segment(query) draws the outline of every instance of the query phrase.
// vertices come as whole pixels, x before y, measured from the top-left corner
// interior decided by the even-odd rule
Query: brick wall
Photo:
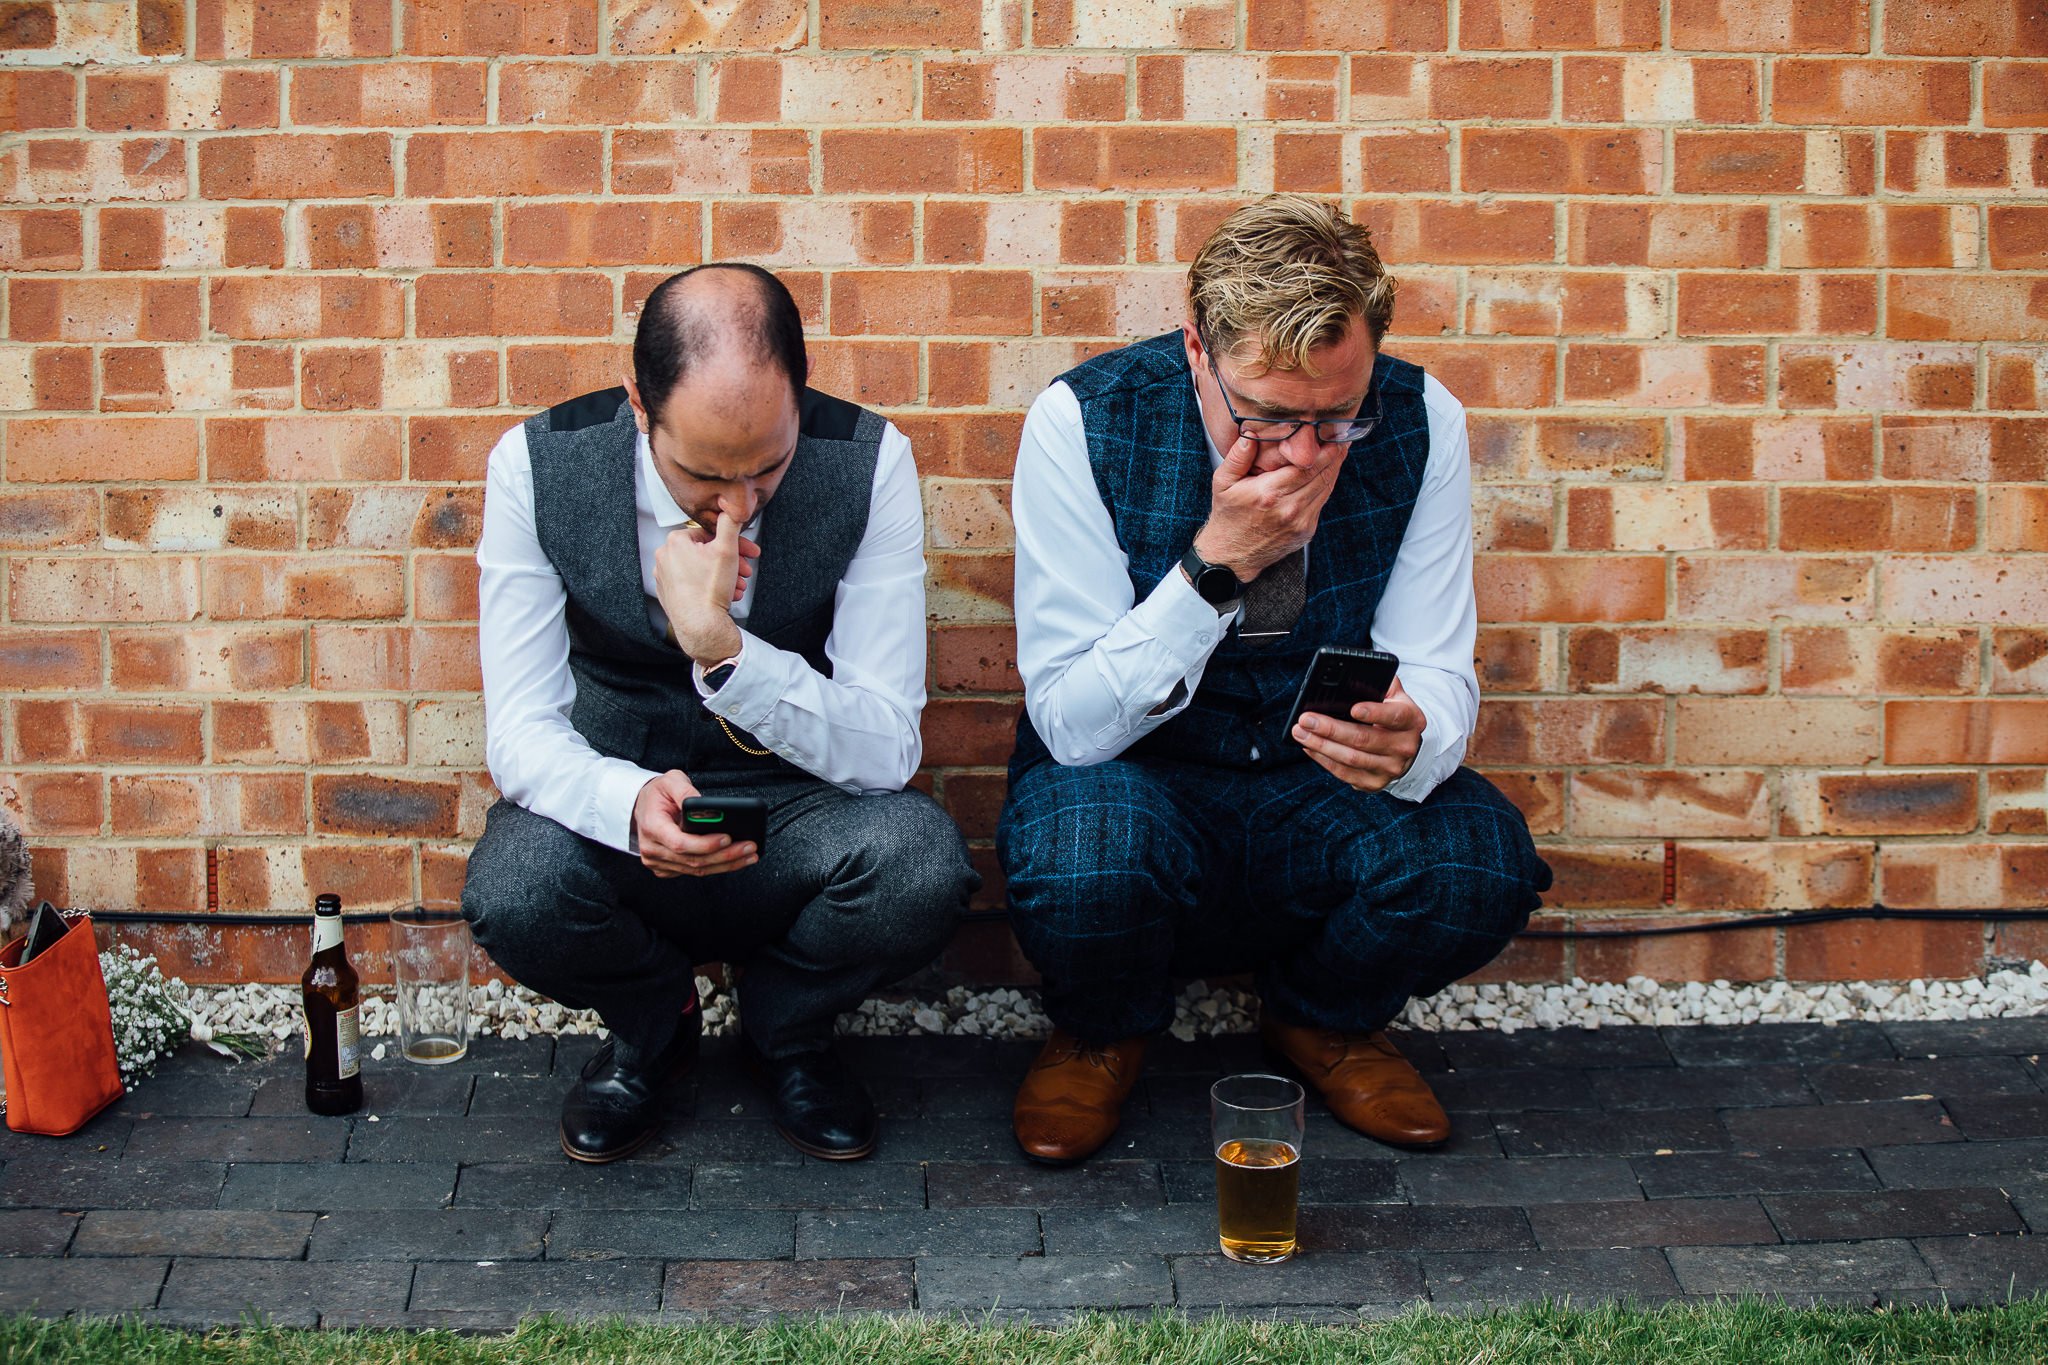
[[[1484,706],[1472,756],[1525,807],[1560,877],[1550,924],[1882,903],[1960,909],[2048,902],[2048,438],[2048,20],[2021,0],[931,0],[908,3],[644,0],[0,3],[0,261],[8,272],[0,363],[6,801],[31,831],[44,891],[76,905],[200,908],[239,910],[301,910],[318,887],[363,907],[452,902],[485,805],[472,562],[484,451],[531,408],[616,381],[638,299],[671,269],[736,256],[778,267],[807,311],[820,385],[888,411],[913,437],[928,496],[933,628],[928,780],[986,853],[1016,701],[1006,489],[1021,411],[1046,380],[1086,354],[1178,323],[1185,259],[1233,203],[1275,187],[1340,195],[1370,221],[1405,282],[1391,350],[1428,366],[1472,411]],[[1956,920],[1516,949],[1494,973],[1827,978],[1959,973],[2048,941]],[[159,943],[199,976],[289,968],[299,939],[179,932]],[[983,931],[957,951],[960,970],[999,972],[1003,945]]]

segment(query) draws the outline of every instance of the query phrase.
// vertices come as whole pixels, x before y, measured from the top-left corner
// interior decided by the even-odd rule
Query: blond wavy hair
[[[1297,194],[1273,194],[1231,213],[1202,246],[1189,269],[1188,294],[1194,323],[1203,344],[1213,352],[1229,353],[1251,340],[1260,347],[1256,362],[1264,369],[1316,373],[1309,358],[1312,351],[1339,341],[1355,316],[1364,318],[1376,347],[1392,321],[1397,284],[1378,257],[1368,228],[1351,220],[1338,205]]]

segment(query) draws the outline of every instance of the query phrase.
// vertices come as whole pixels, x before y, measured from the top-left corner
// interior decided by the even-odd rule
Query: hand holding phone
[[[703,876],[736,871],[759,860],[759,842],[739,837],[720,824],[687,821],[684,812],[691,801],[704,799],[685,774],[672,769],[646,782],[637,796],[632,817],[633,846],[643,864],[658,877]]]
[[[1379,791],[1405,774],[1419,752],[1426,716],[1399,684],[1394,656],[1376,651],[1334,651],[1320,650],[1304,681],[1289,733],[1314,762],[1356,790]],[[1331,652],[1352,660],[1319,672]],[[1363,707],[1365,720],[1354,714]]]
[[[1287,729],[1291,735],[1305,711],[1348,721],[1352,719],[1352,708],[1359,702],[1382,702],[1394,682],[1400,661],[1392,654],[1377,650],[1360,650],[1325,646],[1319,648],[1303,678],[1289,716]]]

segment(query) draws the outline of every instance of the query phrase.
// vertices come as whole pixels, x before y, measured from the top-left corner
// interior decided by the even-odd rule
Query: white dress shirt
[[[924,531],[917,475],[907,438],[890,423],[881,439],[865,533],[835,592],[833,625],[824,646],[834,674],[828,679],[797,653],[777,648],[743,630],[752,601],[752,579],[731,612],[743,639],[735,670],[715,693],[705,685],[702,668],[678,653],[676,686],[694,685],[709,710],[798,767],[849,792],[902,790],[922,758],[919,719],[925,699]],[[654,772],[595,752],[568,720],[577,687],[570,671],[565,587],[537,539],[530,458],[523,423],[504,434],[489,456],[480,544],[480,633],[488,767],[504,798],[610,847],[628,852],[634,801]],[[654,554],[670,533],[688,519],[656,472],[647,438],[637,440],[635,497],[641,578],[651,620],[665,633],[668,620],[654,595]]]
[[[1058,381],[1037,398],[1024,422],[1013,488],[1019,662],[1030,720],[1058,762],[1076,767],[1109,760],[1186,708],[1233,620],[1200,597],[1182,573],[1171,570],[1143,602],[1135,602],[1125,555],[1092,474],[1079,402],[1067,384]],[[1370,643],[1399,657],[1401,684],[1427,717],[1421,746],[1408,772],[1385,788],[1391,795],[1418,802],[1458,767],[1476,718],[1479,691],[1472,657],[1476,633],[1468,441],[1463,406],[1432,376],[1423,385],[1431,443],[1423,483],[1375,615]],[[1210,443],[1212,469],[1223,458]]]

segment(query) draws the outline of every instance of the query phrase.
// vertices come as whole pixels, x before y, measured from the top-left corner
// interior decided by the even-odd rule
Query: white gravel
[[[1983,978],[1895,983],[1687,983],[1665,986],[1642,976],[1620,983],[1454,986],[1432,998],[1410,1002],[1400,1023],[1424,1031],[1659,1025],[1974,1019],[2048,1014],[2048,965],[2036,960],[2025,970],[2000,969]],[[838,1033],[852,1036],[944,1035],[1036,1039],[1050,1029],[1035,991],[1010,989],[975,991],[960,986],[940,996],[870,1000],[838,1021]],[[289,985],[193,986],[187,1005],[195,1015],[194,1037],[204,1041],[221,1034],[266,1035],[281,1042],[298,1031],[299,992]],[[495,981],[471,988],[470,1020],[472,1035],[523,1038],[545,1034],[585,1034],[603,1031],[595,1013],[567,1009],[522,988]],[[1171,1033],[1179,1038],[1247,1032],[1257,1027],[1256,999],[1247,991],[1195,981],[1178,997]],[[699,976],[707,1032],[715,1037],[734,1030],[738,1016],[731,994]],[[362,1008],[362,1033],[385,1038],[395,1032],[395,1011],[388,997],[366,993]],[[381,1060],[387,1046],[379,1043],[371,1055]]]

